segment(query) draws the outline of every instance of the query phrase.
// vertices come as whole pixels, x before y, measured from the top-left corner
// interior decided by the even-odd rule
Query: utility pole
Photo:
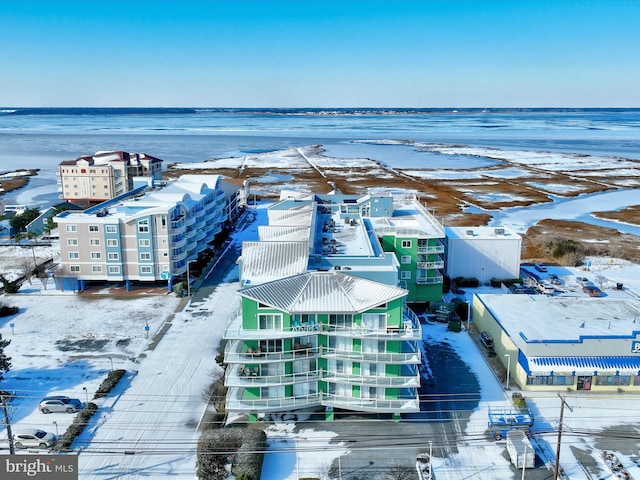
[[[13,437],[12,433],[11,426],[9,419],[8,410],[4,395],[0,394],[0,404],[2,407],[4,413],[4,417],[5,423],[7,430],[7,435],[8,437],[10,454],[15,456],[15,449],[13,441]]]
[[[561,407],[559,421],[558,435],[556,456],[555,463],[554,480],[559,480],[559,465],[561,442],[561,438],[563,422],[564,407],[565,405],[569,408],[572,413],[574,408],[567,404],[563,397],[558,393],[561,400]]]

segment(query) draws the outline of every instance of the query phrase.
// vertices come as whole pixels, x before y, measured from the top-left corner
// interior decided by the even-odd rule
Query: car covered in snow
[[[547,272],[547,268],[543,263],[537,262],[539,263],[535,263],[534,268],[539,272]]]

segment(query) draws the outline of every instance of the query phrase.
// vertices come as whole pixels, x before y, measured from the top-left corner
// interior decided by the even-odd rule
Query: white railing
[[[416,284],[422,284],[420,285],[429,284],[438,284],[443,283],[443,278],[440,274],[436,276],[430,277],[420,277],[416,278]]]
[[[340,395],[324,393],[322,399],[323,405],[328,405],[340,408],[355,409],[365,411],[388,412],[396,413],[400,411],[405,412],[416,412],[420,409],[418,396],[405,399],[391,399],[369,398],[358,398]]]
[[[406,364],[417,364],[421,363],[421,353],[418,348],[413,352],[400,353],[382,352],[366,352],[323,347],[321,350],[321,356],[324,358],[334,358],[340,360],[375,363]]]
[[[288,385],[313,381],[317,381],[320,377],[318,370],[289,374],[267,375],[260,375],[260,369],[257,367],[249,367],[241,365],[235,365],[227,369],[225,377],[225,386],[263,387],[272,386]]]
[[[438,245],[436,246],[418,246],[417,249],[417,253],[422,254],[439,254],[444,253],[445,247],[442,245]]]
[[[417,268],[422,269],[440,269],[444,268],[444,261],[433,261],[431,262],[417,262]]]
[[[244,363],[272,363],[285,361],[311,359],[319,356],[319,348],[307,348],[306,346],[291,350],[276,352],[249,351],[244,344],[243,340],[232,340],[227,343],[224,354],[224,361],[229,364]]]
[[[362,385],[374,387],[416,388],[420,386],[420,378],[419,373],[409,376],[389,376],[367,375],[360,375],[334,372],[322,370],[322,380],[337,383],[347,383],[351,385]]]
[[[315,393],[293,397],[268,398],[254,399],[243,398],[245,389],[241,387],[233,387],[228,390],[226,402],[225,406],[227,411],[238,411],[242,412],[261,411],[280,411],[321,405],[321,393]]]

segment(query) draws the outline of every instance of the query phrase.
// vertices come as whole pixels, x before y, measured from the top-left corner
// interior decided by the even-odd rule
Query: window
[[[335,327],[344,327],[348,328],[352,326],[353,322],[353,316],[350,314],[329,314],[329,325]]]
[[[402,255],[401,258],[401,263],[404,264],[410,264],[411,262],[411,256],[409,255]]]
[[[78,239],[76,238],[68,238],[67,241],[67,245],[70,246],[77,246],[78,244]]]
[[[559,375],[555,376],[531,376],[527,377],[527,385],[572,385],[574,380],[574,376],[568,376]]]
[[[93,246],[99,246],[100,244],[100,239],[96,238],[92,238],[91,240],[90,238],[90,245]]]
[[[408,240],[402,240],[401,244],[402,248],[411,248],[412,246],[412,241]]]
[[[119,253],[117,252],[109,252],[108,255],[108,260],[119,260]]]
[[[116,225],[106,225],[105,228],[106,233],[117,233],[117,229]]]
[[[68,254],[68,258],[71,259],[79,259],[79,252],[69,252]]]
[[[109,266],[108,269],[108,273],[111,274],[119,274],[120,272],[120,266]]]
[[[625,375],[599,375],[595,377],[595,385],[616,386],[625,386],[629,385],[631,380],[631,376]]]
[[[141,252],[139,255],[140,260],[151,260],[151,254],[148,252]]]
[[[147,219],[143,219],[145,220],[140,220],[138,223],[138,232],[141,233],[148,233],[149,231],[149,223]]]
[[[101,252],[91,252],[90,257],[92,259],[100,259],[101,257]]]
[[[163,230],[167,228],[167,219],[166,215],[163,215],[161,218],[161,227]]]
[[[367,330],[371,330],[375,331],[380,330],[386,330],[386,314],[378,314],[364,313],[362,319],[363,324]]]
[[[69,232],[76,232],[77,230],[77,226],[75,225],[66,225],[66,231]]]
[[[89,225],[88,230],[89,228],[89,232],[98,232],[99,230],[99,226],[97,225]]]
[[[152,272],[152,267],[150,266],[141,266],[140,269],[141,274],[151,274]]]
[[[107,239],[106,243],[107,245],[107,247],[117,247],[118,245],[118,239]]]
[[[98,265],[92,265],[91,269],[92,271],[92,273],[101,273],[102,271],[102,266]]]
[[[401,274],[401,279],[411,279],[411,271],[402,271]]]
[[[150,240],[148,239],[140,239],[139,242],[139,246],[142,247],[149,247],[150,245]]]
[[[271,339],[269,340],[261,340],[259,343],[259,347],[262,352],[283,352],[283,343],[282,339]]]
[[[75,273],[79,273],[80,271],[80,266],[78,265],[71,265],[70,268],[70,272]]]
[[[258,314],[258,321],[259,329],[264,330],[282,330],[282,314]]]

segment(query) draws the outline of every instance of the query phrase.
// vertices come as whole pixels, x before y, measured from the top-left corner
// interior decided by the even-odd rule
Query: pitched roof
[[[242,280],[254,283],[263,283],[287,276],[297,275],[305,271],[308,263],[309,245],[307,241],[299,242],[255,242],[245,241],[242,246]]]
[[[313,313],[328,312],[359,313],[405,296],[407,291],[398,287],[388,285],[336,271],[322,272],[315,271],[284,278],[256,286],[243,288],[239,293],[243,296],[278,309],[291,313]]]

